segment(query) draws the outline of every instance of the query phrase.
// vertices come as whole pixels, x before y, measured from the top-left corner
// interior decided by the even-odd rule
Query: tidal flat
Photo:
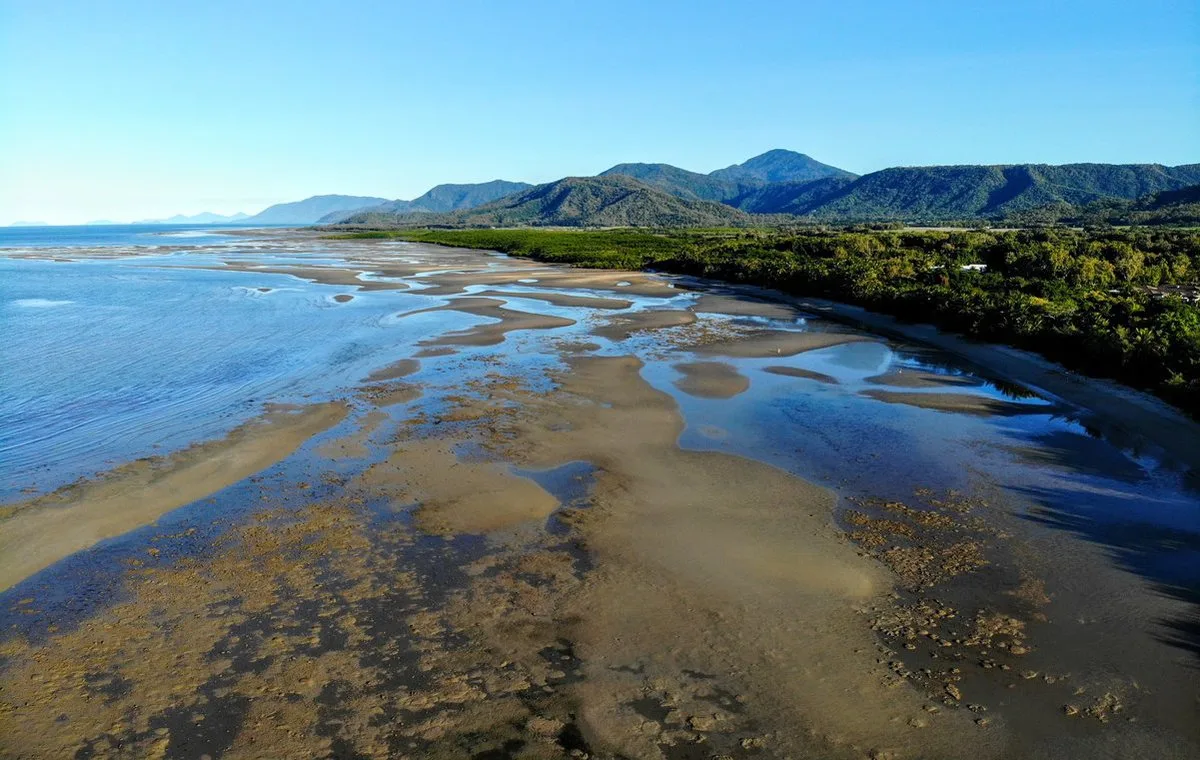
[[[314,233],[277,231],[214,243],[107,250],[0,251],[0,306],[15,329],[0,358],[12,369],[0,410],[5,479],[0,523],[0,754],[6,757],[819,758],[1188,758],[1200,753],[1200,486],[1188,462],[1086,404],[1098,393],[1133,393],[1094,383],[1076,398],[1013,382],[1000,349],[991,363],[978,345],[968,361],[904,336],[882,337],[757,293],[646,273],[563,268],[483,252],[385,240],[327,240]]]

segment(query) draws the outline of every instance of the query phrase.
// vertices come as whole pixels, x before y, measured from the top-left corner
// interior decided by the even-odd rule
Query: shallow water
[[[1192,667],[1200,631],[1180,603],[1200,601],[1200,499],[1179,467],[1097,437],[1081,424],[1079,411],[981,374],[947,354],[878,337],[784,356],[741,358],[696,355],[658,330],[614,341],[591,334],[613,316],[645,309],[688,309],[701,294],[683,289],[668,299],[572,287],[562,293],[626,298],[634,304],[626,311],[556,306],[534,298],[506,297],[507,308],[576,320],[571,327],[511,332],[500,346],[455,346],[455,354],[422,358],[420,371],[404,380],[428,389],[418,408],[435,411],[441,399],[491,372],[522,380],[536,392],[552,386],[547,374],[562,367],[562,345],[596,343],[592,355],[636,355],[646,363],[641,376],[677,402],[687,425],[678,443],[686,449],[722,451],[759,460],[835,490],[846,505],[856,498],[907,499],[918,489],[991,494],[990,520],[1025,541],[1036,565],[1061,591],[1065,612],[1084,617],[1114,604],[1099,598],[1127,578],[1147,584],[1147,599],[1167,600],[1169,617],[1144,624],[1177,655],[1170,667]],[[436,261],[440,250],[399,243],[335,243],[311,239],[262,241],[229,237],[182,254],[168,242],[138,256],[67,261],[0,257],[0,310],[6,329],[0,360],[5,369],[0,398],[0,502],[46,491],[128,460],[182,449],[195,441],[215,438],[261,413],[264,403],[299,403],[349,396],[370,372],[420,352],[422,341],[490,321],[458,311],[417,312],[453,299],[423,295],[428,274],[396,278],[361,275],[364,282],[405,281],[410,290],[363,290],[257,271],[221,271],[224,261],[281,265],[332,264],[385,251],[392,262]],[[147,527],[77,554],[0,596],[0,607],[34,589],[58,588],[58,599],[41,599],[44,610],[63,604],[75,616],[98,608],[119,585],[120,561],[134,556],[151,535],[250,513],[263,501],[278,505],[332,491],[323,484],[304,496],[270,483],[316,482],[322,470],[352,475],[380,456],[372,443],[366,459],[329,463],[316,453],[322,443],[355,429],[356,417],[312,441],[289,460]],[[749,381],[749,388],[728,398],[699,398],[679,390],[676,363],[691,360],[728,363]],[[1019,415],[951,412],[877,400],[864,391],[960,395],[1028,405]],[[576,462],[551,471],[515,470],[565,502],[585,502],[593,464]],[[814,316],[778,319],[703,314],[705,324],[719,328],[770,328],[805,332],[846,331]],[[970,382],[932,388],[890,388],[870,379],[899,370],[925,371]],[[537,277],[505,284],[467,286],[466,293],[530,289]],[[781,366],[826,375],[837,383],[766,372]],[[1115,574],[1092,589],[1077,587],[1095,567]],[[203,532],[174,546],[182,557],[212,534]],[[71,257],[73,238],[42,253]],[[40,627],[31,619],[20,620],[26,633]],[[1130,610],[1159,609],[1150,600]],[[552,515],[550,531],[564,530]]]

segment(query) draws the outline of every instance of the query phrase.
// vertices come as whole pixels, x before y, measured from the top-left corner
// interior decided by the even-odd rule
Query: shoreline
[[[874,332],[882,336],[916,342],[951,354],[998,378],[1021,385],[1091,414],[1080,422],[1091,430],[1096,430],[1123,449],[1140,449],[1138,438],[1150,443],[1170,460],[1186,467],[1192,477],[1200,475],[1200,421],[1191,420],[1182,411],[1154,395],[1115,380],[1080,374],[1036,353],[1003,344],[978,341],[940,329],[932,324],[908,323],[890,315],[830,299],[793,295],[776,289],[648,269],[579,267],[567,262],[544,261],[521,253],[479,248],[474,249],[547,265],[598,273],[621,271],[655,274],[697,290],[715,294],[737,294],[754,299],[789,305],[816,316]],[[408,242],[454,249],[463,245],[421,240]]]
[[[916,342],[951,354],[981,369],[985,374],[1022,385],[1055,400],[1091,413],[1089,418],[1079,420],[1089,428],[1097,430],[1121,448],[1137,448],[1135,438],[1141,438],[1157,447],[1166,458],[1186,466],[1194,474],[1200,473],[1200,424],[1166,402],[1148,393],[1112,380],[1079,374],[1035,353],[1001,344],[978,342],[927,324],[905,323],[894,317],[851,305],[819,298],[795,296],[761,287],[730,284],[722,286],[753,297],[763,297],[787,303],[821,318],[866,329],[881,335]]]

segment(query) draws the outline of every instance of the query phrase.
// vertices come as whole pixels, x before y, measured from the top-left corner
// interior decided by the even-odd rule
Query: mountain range
[[[432,225],[466,226],[547,225],[592,226],[653,226],[743,224],[765,221],[760,215],[787,215],[800,221],[841,222],[899,221],[913,223],[1012,219],[1023,213],[1050,207],[1072,209],[1107,201],[1131,201],[1152,194],[1200,185],[1200,164],[1170,167],[1157,164],[1066,164],[964,165],[890,168],[860,176],[793,151],[773,150],[736,165],[704,174],[661,163],[623,163],[590,177],[567,178],[475,205],[464,204],[450,213],[414,202],[395,202],[324,221],[363,226]]]
[[[624,174],[595,177],[571,177],[534,187],[477,207],[446,213],[420,213],[400,214],[373,209],[350,216],[344,223],[359,226],[393,226],[411,224],[427,226],[582,226],[605,227],[702,226],[729,226],[749,223],[751,216],[739,210],[719,203],[675,196]]]
[[[367,212],[387,214],[404,214],[420,212],[442,213],[477,207],[511,194],[534,187],[528,183],[494,180],[489,182],[474,184],[444,184],[436,186],[414,200],[386,201],[380,204],[372,204],[368,207],[359,207],[334,211],[319,218],[316,222],[324,224],[338,223],[357,212]]]
[[[703,174],[664,163],[620,163],[593,177],[571,177],[537,186],[499,179],[477,184],[440,184],[410,201],[367,196],[323,195],[272,206],[252,216],[203,214],[140,223],[335,224],[389,226],[424,224],[462,226],[542,225],[609,226],[740,225],[777,221],[785,217],[798,221],[939,223],[949,221],[1043,219],[1100,218],[1109,204],[1113,214],[1137,213],[1164,220],[1170,215],[1148,206],[1121,206],[1142,198],[1200,185],[1200,164],[1166,166],[1159,164],[1065,164],[957,165],[888,168],[860,176],[797,152],[775,149],[734,165]]]
[[[241,212],[230,215],[223,215],[210,212],[203,212],[195,215],[185,215],[181,214],[162,219],[151,219],[134,222],[134,224],[220,224],[239,223],[250,218],[247,214]],[[111,224],[111,222],[98,221],[92,224]]]
[[[300,201],[275,204],[254,215],[241,221],[246,224],[288,224],[303,225],[314,224],[324,217],[337,212],[348,212],[387,203],[387,199],[378,197],[337,195],[318,195]]]

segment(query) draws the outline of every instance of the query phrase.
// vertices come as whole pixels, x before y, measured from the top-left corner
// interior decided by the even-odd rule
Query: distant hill
[[[348,211],[375,206],[388,202],[385,198],[337,195],[322,195],[295,202],[276,204],[255,215],[246,218],[241,221],[248,224],[291,224],[304,225],[317,223],[322,217],[337,211]]]
[[[1103,164],[1078,164],[1060,165],[1025,164],[1021,165],[904,167],[887,169],[862,176],[831,195],[789,205],[790,212],[830,220],[882,220],[929,221],[1001,217],[1055,203],[1079,205],[1107,198],[1132,199],[1148,193],[1182,188],[1200,182],[1200,164],[1171,167],[1154,164],[1121,165]]]
[[[340,210],[320,218],[319,223],[328,224],[340,222],[354,213],[367,210],[380,213],[407,213],[424,212],[441,213],[473,208],[534,186],[527,183],[498,180],[473,184],[444,184],[436,186],[416,199],[390,201],[365,209]]]
[[[782,149],[774,149],[739,164],[712,172],[709,176],[722,181],[737,183],[756,183],[803,182],[827,178],[855,178],[855,174],[820,162],[804,154]]]
[[[415,225],[495,227],[512,226],[625,227],[722,226],[745,224],[751,218],[739,210],[717,203],[676,197],[624,175],[599,177],[570,177],[530,189],[473,209],[444,214],[388,214],[371,211],[352,216],[345,222],[352,225],[379,226]]]
[[[614,166],[600,174],[601,177],[626,176],[676,196],[689,199],[724,202],[738,195],[744,188],[738,183],[715,178],[711,176],[690,171],[667,164],[657,163],[625,163]]]
[[[853,179],[856,175],[841,169],[821,163],[803,154],[780,149],[776,149],[750,159],[743,163],[705,174],[696,173],[667,164],[655,163],[633,163],[619,164],[603,172],[599,176],[625,175],[678,197],[721,202],[744,208],[737,200],[764,186],[780,182],[800,183],[829,178]]]
[[[144,220],[134,222],[134,224],[216,224],[240,222],[249,218],[247,214],[238,212],[232,215],[222,215],[209,212],[204,212],[194,215],[176,215],[169,218]]]
[[[535,186],[528,183],[502,180],[494,180],[486,183],[468,184],[444,184],[436,186],[421,196],[411,201],[411,210],[438,213],[475,208],[518,192],[530,189]]]

